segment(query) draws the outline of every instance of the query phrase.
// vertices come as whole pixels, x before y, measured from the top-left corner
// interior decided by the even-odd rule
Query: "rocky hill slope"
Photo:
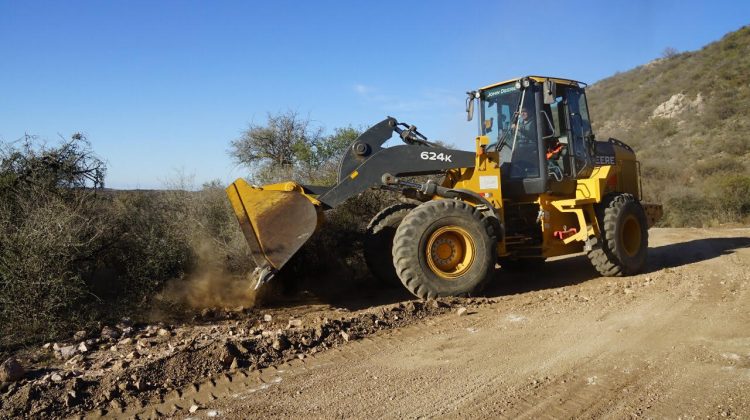
[[[670,55],[595,83],[588,90],[594,128],[598,138],[615,137],[635,147],[641,164],[646,200],[664,203],[666,215],[663,223],[674,226],[705,226],[732,223],[747,223],[750,219],[750,84],[750,26],[746,26],[699,50]]]

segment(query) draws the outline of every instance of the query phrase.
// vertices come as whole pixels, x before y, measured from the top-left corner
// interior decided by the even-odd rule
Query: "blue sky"
[[[0,1],[0,141],[13,141],[28,133],[52,142],[79,131],[87,135],[96,153],[108,162],[107,186],[115,188],[160,188],[180,172],[194,175],[196,184],[217,178],[226,184],[247,171],[233,165],[227,153],[230,143],[251,123],[264,124],[267,113],[291,109],[329,130],[344,126],[367,127],[389,115],[418,126],[428,137],[453,143],[457,148],[472,149],[477,123],[466,123],[463,108],[465,91],[523,74],[542,74],[573,78],[590,83],[658,58],[666,47],[693,51],[750,22],[750,2],[634,1],[601,2],[409,1],[348,2],[320,1]]]

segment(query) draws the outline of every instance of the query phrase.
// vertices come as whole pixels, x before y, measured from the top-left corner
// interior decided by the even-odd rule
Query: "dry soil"
[[[246,362],[235,369],[210,369],[204,377],[193,375],[187,386],[176,386],[174,391],[145,393],[148,398],[121,397],[122,405],[90,405],[89,416],[163,416],[203,418],[416,418],[420,417],[479,418],[612,418],[635,417],[658,418],[750,418],[750,229],[651,229],[647,272],[633,277],[614,278],[598,277],[584,255],[551,260],[539,267],[513,272],[498,270],[496,281],[488,287],[485,299],[399,303],[406,295],[391,292],[338,310],[328,305],[307,305],[279,310],[278,315],[305,320],[297,333],[287,333],[292,349],[305,326],[328,326],[329,343],[312,352],[303,345],[264,364]],[[335,313],[343,313],[344,325],[331,324]]]

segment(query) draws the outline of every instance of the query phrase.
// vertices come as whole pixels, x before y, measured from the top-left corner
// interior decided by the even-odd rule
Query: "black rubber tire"
[[[394,268],[392,255],[393,241],[397,229],[406,215],[418,205],[411,203],[398,203],[385,208],[375,215],[368,225],[365,233],[363,250],[365,261],[371,273],[379,280],[385,284],[394,286],[402,284]]]
[[[497,255],[497,235],[495,226],[489,218],[485,217],[474,207],[462,201],[449,199],[442,199],[421,204],[409,213],[398,228],[394,239],[393,252],[394,266],[403,285],[413,294],[422,299],[446,296],[467,296],[479,293],[486,283],[493,277]],[[474,258],[464,273],[454,279],[447,279],[436,274],[429,266],[427,259],[427,245],[431,235],[439,229],[451,226],[459,227],[468,234],[474,246]]]
[[[400,285],[401,281],[396,273],[396,269],[393,265],[393,238],[396,234],[396,230],[408,213],[418,206],[412,203],[399,203],[387,207],[376,214],[369,223],[365,232],[364,247],[365,262],[373,275],[384,284],[393,286]]]
[[[645,212],[639,202],[630,194],[620,194],[609,197],[597,207],[597,216],[601,232],[601,239],[593,238],[591,242],[593,248],[588,253],[588,257],[597,271],[604,276],[619,276],[636,274],[642,270],[646,262],[648,246],[648,226]],[[630,239],[629,242],[638,242],[631,244],[631,252],[627,252],[626,239],[626,223],[631,224],[635,220],[639,225],[635,227],[629,225],[631,229],[638,229],[640,235]]]

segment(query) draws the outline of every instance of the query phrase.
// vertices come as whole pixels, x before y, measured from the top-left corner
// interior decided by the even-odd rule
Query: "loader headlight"
[[[523,78],[515,83],[515,87],[520,90],[523,86],[524,89],[529,87],[531,84],[531,80],[528,78]]]

